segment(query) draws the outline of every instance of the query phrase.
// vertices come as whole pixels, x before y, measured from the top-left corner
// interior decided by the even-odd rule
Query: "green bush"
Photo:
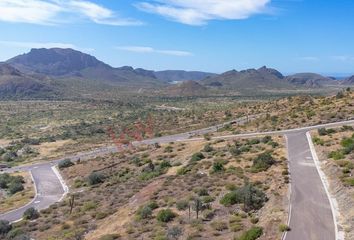
[[[321,139],[317,137],[313,137],[312,141],[313,139],[313,141],[316,145],[320,145],[323,146],[324,144],[324,140]]]
[[[346,179],[345,180],[345,184],[351,186],[353,186],[354,188],[354,178],[348,178]]]
[[[236,204],[244,204],[245,211],[256,210],[260,209],[268,199],[267,198],[265,194],[260,190],[256,188],[252,185],[248,184],[243,187],[235,190],[224,195],[220,201],[220,203],[224,205],[225,206],[230,206]]]
[[[27,239],[29,240],[29,238],[25,238],[24,233],[24,231],[20,228],[14,228],[9,232],[8,233],[6,236],[10,239],[23,240],[27,240]],[[1,233],[0,235],[1,237]]]
[[[226,222],[222,221],[215,221],[211,223],[212,228],[217,231],[222,231],[228,229],[228,224]]]
[[[9,184],[11,180],[11,176],[7,173],[3,173],[5,174],[0,174],[0,189],[1,187],[3,189],[8,188],[8,184]]]
[[[205,159],[205,155],[204,157],[203,153],[199,152],[194,154],[193,154],[191,158],[191,161],[194,162],[201,161],[199,160]]]
[[[233,156],[237,156],[241,155],[242,152],[239,148],[235,147],[231,147],[229,150],[229,151]]]
[[[147,206],[153,210],[158,208],[159,207],[157,202],[155,201],[151,201],[145,206]]]
[[[212,152],[213,150],[213,146],[212,148],[210,144],[206,144],[204,147],[203,151],[206,152]]]
[[[345,138],[341,141],[341,145],[345,148],[343,150],[344,154],[349,154],[354,151],[354,139],[353,137],[351,138]]]
[[[253,161],[252,170],[257,172],[261,171],[265,171],[269,169],[274,163],[275,165],[275,161],[273,157],[268,151],[257,156]]]
[[[255,145],[260,143],[260,140],[258,139],[252,139],[248,140],[247,144],[250,145]]]
[[[208,190],[209,189],[203,188],[198,188],[197,191],[196,191],[199,196],[208,196],[209,195]]]
[[[182,167],[177,170],[177,175],[184,175],[191,171],[191,168],[189,167]]]
[[[186,210],[189,206],[189,202],[186,200],[181,200],[176,202],[176,207],[179,211]]]
[[[181,228],[177,226],[172,226],[174,227],[169,228],[167,232],[167,236],[170,237],[167,239],[177,239],[181,236],[183,231],[182,230]]]
[[[210,203],[214,201],[216,199],[214,197],[210,196],[205,196],[202,198],[202,202],[205,203]]]
[[[261,141],[263,142],[261,143],[268,143],[272,141],[272,137],[270,136],[266,136],[264,137],[263,137]]]
[[[9,221],[4,220],[0,220],[0,236],[3,236],[7,234],[12,228],[11,223],[10,225]]]
[[[157,215],[157,220],[161,222],[169,222],[173,220],[176,216],[176,214],[169,209],[163,209],[165,210],[160,210]]]
[[[345,156],[344,155],[342,151],[340,150],[336,151],[333,151],[329,153],[328,157],[333,159],[336,160],[344,159]]]
[[[59,168],[62,169],[70,167],[74,165],[74,163],[69,159],[65,159],[61,161],[60,161],[58,165]]]
[[[7,173],[3,173],[5,174],[0,174],[0,188],[4,189],[8,189],[8,190],[10,194],[14,194],[16,193],[24,190],[23,184],[24,182],[24,178],[21,176],[12,176]]]
[[[263,229],[260,227],[255,226],[253,227],[249,230],[244,233],[238,238],[235,239],[237,240],[255,240],[262,236],[263,232]]]
[[[8,187],[8,190],[10,194],[14,194],[16,193],[24,190],[24,187],[22,183],[18,182],[14,181],[16,182],[11,182]]]
[[[286,232],[291,230],[289,226],[285,224],[280,224],[279,227],[279,231],[282,232]]]
[[[82,207],[82,211],[84,212],[92,210],[97,208],[97,203],[96,203],[93,201],[88,201],[87,203],[86,201]]]
[[[28,209],[24,212],[23,217],[24,219],[28,220],[32,220],[37,219],[40,215],[38,211],[34,208],[33,207]]]
[[[219,161],[215,162],[214,162],[212,167],[212,171],[215,173],[219,172],[223,172],[225,169],[223,163]]]
[[[105,176],[103,174],[95,172],[92,172],[88,177],[88,181],[89,185],[94,185],[99,184],[104,182],[105,178]]]
[[[146,219],[151,218],[152,214],[152,209],[150,207],[146,206],[139,208],[137,212],[137,216],[141,219]]]
[[[238,203],[241,203],[241,200],[238,195],[236,191],[231,191],[233,192],[230,192],[224,195],[220,201],[220,203],[226,206],[230,206]]]

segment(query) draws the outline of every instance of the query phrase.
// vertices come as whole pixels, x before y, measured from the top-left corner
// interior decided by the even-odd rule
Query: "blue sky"
[[[278,69],[284,73],[303,72],[316,72],[333,75],[354,74],[354,1],[350,0],[174,0],[57,0],[0,0],[0,62],[16,55],[27,52],[31,48],[48,47],[71,47],[93,55],[115,67],[127,65],[157,70],[172,69],[198,70],[216,72],[222,72],[232,69],[258,68],[264,65]]]

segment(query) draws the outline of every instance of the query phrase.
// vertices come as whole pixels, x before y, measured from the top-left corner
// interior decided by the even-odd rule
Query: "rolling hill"
[[[205,95],[207,92],[207,87],[206,87],[195,81],[190,81],[192,80],[188,81],[184,81],[180,83],[176,84],[170,86],[165,89],[165,94],[172,96],[194,96]]]
[[[36,77],[29,75],[23,73],[8,64],[4,63],[0,63],[0,99],[6,99],[29,98],[53,98],[59,95],[59,93],[55,86],[51,85],[49,80],[44,77]]]
[[[277,70],[265,67],[257,69],[251,69],[239,71],[233,70],[224,73],[213,77],[208,77],[200,81],[200,83],[206,86],[215,87],[226,89],[235,89],[241,91],[269,90],[274,89],[292,89],[295,87],[293,85],[284,80],[284,76],[279,72]]]
[[[312,88],[317,87],[322,87],[326,85],[328,85],[337,84],[338,82],[331,78],[322,76],[323,75],[312,73],[300,73],[292,75],[286,77],[285,79],[290,83],[299,86],[303,86]]]
[[[354,85],[354,75],[346,79],[342,82],[342,84],[347,85]]]

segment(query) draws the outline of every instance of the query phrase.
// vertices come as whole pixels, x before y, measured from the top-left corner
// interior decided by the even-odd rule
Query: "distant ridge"
[[[233,70],[229,71],[217,76],[213,77],[209,77],[204,79],[199,82],[206,86],[213,87],[242,90],[267,89],[290,88],[294,87],[291,84],[284,80],[284,76],[278,71],[274,69],[268,68],[264,66],[258,69],[251,69],[239,71]]]
[[[68,74],[72,74],[83,70],[89,68],[101,68],[110,69],[110,66],[98,60],[94,57],[90,55],[71,49],[66,49],[56,48],[48,49],[43,48],[39,49],[33,49],[28,53],[17,56],[8,60],[7,63],[11,64],[20,70],[25,72],[29,71],[55,76],[60,76]]]
[[[52,86],[47,82],[43,79],[37,78],[23,73],[6,63],[0,63],[0,99],[5,99],[28,98],[52,98],[58,96],[58,92],[56,91],[54,86]]]
[[[348,78],[343,81],[343,84],[352,85],[354,85],[354,75]]]
[[[28,53],[17,56],[8,60],[7,63],[26,73],[37,73],[46,75],[57,78],[71,78],[92,80],[114,85],[134,85],[134,84],[142,86],[152,84],[152,85],[161,83],[160,81],[156,81],[156,78],[153,73],[142,69],[134,69],[131,67],[114,68],[90,55],[71,49],[65,49],[57,48],[43,49],[33,49]]]
[[[328,84],[331,84],[336,83],[335,78],[325,77],[319,74],[311,73],[299,73],[297,74],[291,75],[286,77],[286,79],[289,83],[302,86],[314,88],[312,87],[319,87],[324,86]]]
[[[88,54],[72,49],[51,48],[51,49],[39,48],[41,49],[32,49],[27,53],[12,58],[0,66],[0,98],[9,98],[13,96],[28,97],[54,97],[61,96],[65,98],[78,98],[96,96],[108,97],[107,92],[112,96],[120,96],[127,93],[142,94],[158,94],[175,96],[176,95],[185,96],[216,94],[220,96],[230,94],[243,95],[241,94],[252,95],[273,94],[278,91],[283,92],[331,87],[340,88],[339,83],[346,84],[353,84],[353,76],[345,81],[339,81],[313,73],[302,73],[286,76],[275,69],[264,66],[258,69],[233,70],[220,74],[196,71],[172,70],[156,71],[126,66],[116,68],[109,65]],[[170,84],[176,82],[180,84]]]

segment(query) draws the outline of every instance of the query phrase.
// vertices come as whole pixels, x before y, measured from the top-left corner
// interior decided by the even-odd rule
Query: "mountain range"
[[[115,68],[99,60],[93,56],[71,49],[54,48],[50,49],[40,48],[42,49],[32,49],[27,53],[12,58],[0,64],[0,98],[4,99],[11,98],[54,98],[60,96],[70,97],[74,93],[79,96],[97,94],[103,91],[117,92],[128,91],[138,92],[142,89],[161,93],[175,95],[203,95],[215,90],[221,91],[234,91],[238,93],[261,91],[288,90],[314,88],[322,88],[344,84],[354,84],[354,76],[342,81],[337,81],[332,78],[313,73],[302,73],[286,76],[275,69],[264,67],[239,71],[233,70],[220,74],[204,72],[176,70],[156,71],[148,70],[126,66]]]

